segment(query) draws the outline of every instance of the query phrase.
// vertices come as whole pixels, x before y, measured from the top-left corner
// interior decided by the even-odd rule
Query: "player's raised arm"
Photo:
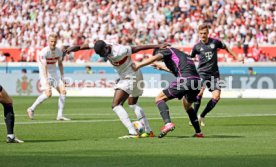
[[[166,46],[170,46],[170,44],[168,43],[163,43],[165,44],[153,45],[147,45],[133,46],[131,47],[132,51],[132,53],[136,53],[143,50],[153,49],[157,48],[161,48],[162,49],[168,47]]]

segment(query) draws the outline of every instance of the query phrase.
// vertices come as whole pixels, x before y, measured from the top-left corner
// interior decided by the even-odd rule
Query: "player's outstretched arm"
[[[66,49],[65,50],[66,53],[75,52],[81,50],[85,50],[92,49],[95,47],[93,45],[85,44],[81,45],[77,45],[69,47]]]
[[[243,63],[244,63],[244,59],[242,56],[241,60],[238,56],[233,50],[226,46],[225,49],[227,52],[233,56],[234,56],[235,59],[241,61]]]
[[[136,71],[141,68],[148,65],[153,63],[154,62],[162,59],[163,57],[163,55],[161,54],[156,54],[156,55],[149,58],[142,62],[138,63],[133,63],[132,66],[133,70]]]
[[[143,50],[153,49],[158,48],[162,48],[160,49],[165,48],[171,45],[168,43],[163,43],[165,44],[153,45],[147,45],[133,46],[131,47],[132,51],[132,53],[136,53]]]

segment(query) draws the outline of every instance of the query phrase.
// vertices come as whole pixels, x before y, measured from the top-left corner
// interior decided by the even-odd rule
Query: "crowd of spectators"
[[[55,32],[59,34],[60,38],[57,45],[68,45],[81,44],[85,42],[93,42],[97,39],[103,39],[115,43],[128,44],[135,45],[153,43],[169,42],[175,46],[192,46],[198,41],[197,26],[202,23],[206,23],[210,25],[210,36],[221,39],[231,47],[237,46],[244,48],[247,57],[246,48],[259,45],[276,45],[276,3],[272,0],[78,0],[74,1],[66,0],[0,0],[0,47],[17,47],[22,48],[22,58],[32,61],[33,57],[27,55],[32,55],[36,48],[45,47],[47,35],[51,32]]]

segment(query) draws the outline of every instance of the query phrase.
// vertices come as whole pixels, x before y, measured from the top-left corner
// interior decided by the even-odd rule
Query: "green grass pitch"
[[[34,120],[29,120],[26,115],[26,108],[34,101],[36,97],[13,97],[16,116],[16,122],[15,131],[17,136],[26,142],[22,144],[5,144],[6,132],[3,119],[3,112],[1,112],[0,123],[0,166],[13,167],[80,167],[84,166],[91,167],[103,167],[107,166],[118,167],[127,166],[148,167],[177,167],[181,166],[190,167],[200,166],[205,167],[276,167],[276,99],[222,99],[211,113],[206,117],[206,127],[202,128],[205,138],[192,138],[194,131],[188,124],[187,114],[183,110],[181,101],[173,100],[169,102],[170,111],[172,119],[176,126],[175,130],[162,139],[155,138],[118,140],[117,137],[128,134],[126,130],[111,109],[112,98],[96,97],[91,98],[69,97],[66,99],[65,114],[73,120],[69,122],[65,122],[55,121],[57,110],[57,97],[52,98],[42,104],[36,111]],[[157,135],[162,124],[162,120],[154,103],[154,98],[140,98],[140,104],[144,109],[151,125]],[[203,109],[208,99],[203,99],[200,111]],[[127,109],[132,119],[135,119],[134,113]]]

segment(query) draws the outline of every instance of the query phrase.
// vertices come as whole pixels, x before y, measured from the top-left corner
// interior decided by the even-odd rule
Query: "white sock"
[[[145,128],[145,132],[148,133],[152,131],[152,129],[151,129],[148,121],[143,110],[139,105],[135,104],[136,105],[129,105],[130,108],[133,109],[136,115],[138,120],[139,120],[144,124]]]
[[[45,93],[42,93],[36,100],[32,105],[30,108],[34,111],[38,105],[39,105],[44,101],[49,98],[48,97]]]
[[[63,111],[65,103],[65,98],[67,97],[63,94],[60,94],[58,102],[58,115],[56,116],[61,117],[63,116]]]
[[[15,137],[15,135],[13,134],[9,134],[6,136],[12,139],[16,138]]]
[[[133,134],[137,135],[137,133],[130,120],[128,116],[128,114],[124,108],[123,109],[122,105],[117,105],[119,106],[115,106],[113,109],[113,110],[117,115],[126,128],[128,129],[129,133],[129,134]]]

